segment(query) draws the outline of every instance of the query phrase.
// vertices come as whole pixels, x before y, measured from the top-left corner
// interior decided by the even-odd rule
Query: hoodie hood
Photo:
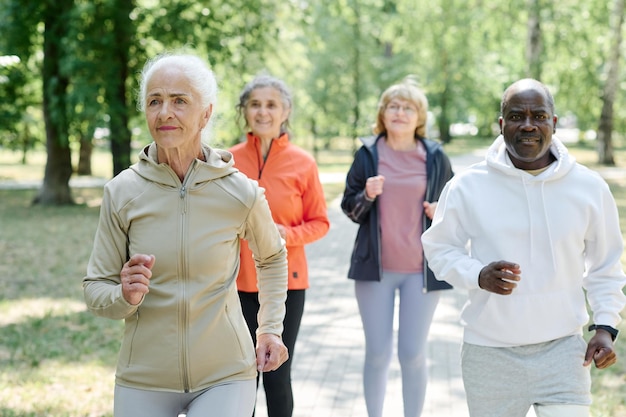
[[[528,177],[526,181],[546,181],[555,180],[561,178],[569,172],[575,165],[575,158],[571,155],[558,137],[554,135],[552,137],[550,151],[555,157],[556,161],[549,166],[546,170],[539,175],[535,176],[517,168],[513,164],[507,152],[503,136],[499,135],[488,149],[485,158],[487,165],[505,174],[519,177],[523,175]]]
[[[194,160],[185,176],[185,181],[191,181],[190,185],[202,183],[224,177],[238,171],[234,166],[234,160],[231,153],[224,150],[214,149],[207,145],[202,144],[202,149],[206,162],[198,159]],[[158,163],[157,152],[157,145],[153,142],[142,149],[139,154],[139,161],[129,167],[139,175],[147,180],[167,186],[176,187],[180,186],[180,181],[178,177],[170,167],[164,163]]]

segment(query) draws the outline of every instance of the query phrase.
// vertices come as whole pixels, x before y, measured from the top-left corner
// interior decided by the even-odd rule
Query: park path
[[[294,417],[367,417],[362,389],[362,369],[364,358],[364,339],[352,280],[347,279],[350,255],[358,226],[350,221],[340,210],[340,197],[329,205],[328,211],[331,227],[325,238],[306,246],[309,263],[311,287],[307,290],[305,310],[295,352],[292,374],[295,406]],[[460,350],[462,338],[462,328],[459,321],[461,309],[466,299],[466,291],[455,289],[443,292],[435,313],[428,340],[429,345],[428,354],[429,377],[425,406],[422,417],[468,417],[460,367]],[[401,377],[397,357],[393,356],[391,365],[384,411],[384,417],[403,417]],[[484,159],[486,149],[479,149],[472,153],[451,158],[454,171],[458,173],[470,165]],[[626,178],[626,170],[622,167],[602,167],[596,169],[606,180]],[[321,173],[321,181],[338,182],[345,181],[345,173]],[[264,394],[260,388],[256,417],[267,417]],[[532,408],[526,417],[536,417]],[[394,331],[394,341],[398,337]]]
[[[296,346],[292,372],[295,408],[293,417],[367,417],[362,390],[362,368],[364,357],[364,345],[362,328],[353,289],[353,281],[347,278],[350,255],[358,226],[349,220],[341,211],[338,198],[329,205],[328,211],[331,227],[325,238],[306,246],[309,263],[311,286],[307,291],[305,309],[300,332]],[[466,297],[462,290],[444,291],[436,311],[429,338],[429,380],[423,417],[468,417],[459,363],[462,330],[459,321],[460,310]],[[393,357],[391,365],[385,405],[385,417],[399,417],[403,416],[401,380],[397,357]],[[452,163],[456,172],[483,158],[484,150],[480,150],[475,153],[452,158]],[[264,393],[259,389],[256,417],[267,417]],[[321,173],[321,181],[340,182],[345,181],[345,173]]]

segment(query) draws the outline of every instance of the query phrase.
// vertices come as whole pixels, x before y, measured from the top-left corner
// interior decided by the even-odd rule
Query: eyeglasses
[[[418,111],[415,107],[407,105],[402,106],[397,104],[390,104],[384,109],[389,112],[397,114],[398,113],[399,113],[401,109],[406,115],[412,115],[414,114]]]

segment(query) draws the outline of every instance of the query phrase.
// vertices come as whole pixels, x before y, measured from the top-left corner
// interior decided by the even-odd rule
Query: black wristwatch
[[[619,331],[616,329],[610,326],[606,325],[599,325],[593,324],[588,327],[589,332],[590,331],[600,329],[604,330],[610,333],[612,340],[615,341],[618,335]]]

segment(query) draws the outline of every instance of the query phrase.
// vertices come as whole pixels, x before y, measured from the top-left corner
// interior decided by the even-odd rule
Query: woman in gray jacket
[[[271,216],[263,189],[233,167],[232,154],[203,145],[215,101],[217,87],[213,74],[203,60],[193,55],[162,55],[147,63],[142,73],[139,106],[144,112],[153,142],[140,151],[138,162],[118,175],[106,185],[93,250],[83,284],[87,306],[95,314],[113,319],[125,319],[125,330],[117,366],[114,405],[114,417],[174,417],[183,411],[190,417],[213,415],[224,417],[251,416],[254,405],[257,371],[274,371],[287,359],[288,353],[281,339],[287,284],[287,267],[285,247]],[[242,314],[235,283],[239,267],[239,242],[243,237],[253,251],[258,270],[260,307],[256,353]]]

